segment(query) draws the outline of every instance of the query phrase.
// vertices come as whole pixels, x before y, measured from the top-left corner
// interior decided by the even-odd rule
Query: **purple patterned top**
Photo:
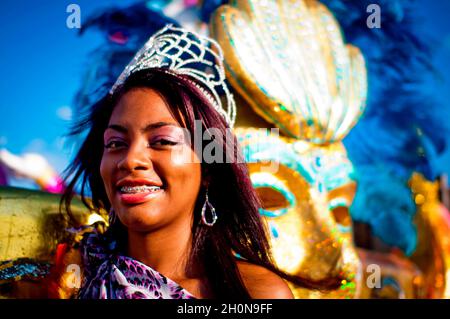
[[[114,248],[115,242],[110,242],[102,235],[92,233],[87,235],[82,241],[81,250],[84,266],[84,280],[81,288],[78,294],[78,298],[83,299],[194,299],[195,297],[176,283],[145,264],[116,252]]]

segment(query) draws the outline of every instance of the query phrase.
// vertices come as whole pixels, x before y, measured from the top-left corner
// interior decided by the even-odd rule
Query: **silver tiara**
[[[122,85],[131,74],[140,70],[154,68],[166,68],[168,73],[176,75],[180,74],[189,76],[194,81],[191,81],[205,96],[219,113],[223,116],[231,128],[234,125],[236,113],[236,107],[234,99],[225,82],[225,73],[223,65],[223,55],[222,50],[217,42],[212,39],[202,36],[198,34],[169,24],[152,36],[137,53],[118,78],[110,91],[112,95],[118,86]],[[217,88],[221,88],[226,98],[226,110],[223,106]]]

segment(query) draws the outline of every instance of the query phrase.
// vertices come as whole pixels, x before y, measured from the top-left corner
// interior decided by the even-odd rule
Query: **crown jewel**
[[[180,74],[188,76],[192,79],[192,83],[201,91],[214,107],[225,119],[231,128],[234,124],[236,113],[236,107],[234,99],[225,82],[225,73],[223,65],[223,54],[221,49],[217,42],[212,39],[202,36],[198,34],[169,24],[152,36],[136,54],[120,75],[111,89],[109,93],[113,94],[117,87],[123,84],[129,76],[135,72],[145,69],[156,68],[166,68],[168,73],[176,75]],[[224,92],[226,99],[226,110],[223,106],[218,89]]]

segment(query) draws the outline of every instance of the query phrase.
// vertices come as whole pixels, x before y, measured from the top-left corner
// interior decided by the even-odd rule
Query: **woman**
[[[68,212],[75,185],[81,181],[82,197],[89,206],[84,194],[90,189],[93,207],[109,210],[111,225],[105,234],[90,234],[84,238],[79,247],[67,254],[65,264],[75,262],[82,265],[83,275],[82,288],[76,293],[79,298],[291,298],[292,293],[271,260],[268,241],[258,212],[259,204],[245,165],[240,159],[235,137],[230,141],[227,134],[234,120],[234,101],[225,84],[220,49],[214,51],[204,44],[205,39],[195,34],[169,26],[153,36],[127,67],[106,97],[97,104],[87,118],[76,126],[72,133],[77,134],[88,128],[88,134],[68,172],[73,176],[63,196]],[[198,148],[194,147],[194,139],[200,135],[210,141],[214,138],[215,147],[234,160],[221,163],[205,158],[207,143]],[[228,108],[226,113],[218,96],[219,88],[226,97]],[[191,68],[190,61],[196,66],[207,65],[206,71]],[[299,279],[304,286],[313,287],[314,283]],[[208,40],[212,47],[216,46],[215,42]]]

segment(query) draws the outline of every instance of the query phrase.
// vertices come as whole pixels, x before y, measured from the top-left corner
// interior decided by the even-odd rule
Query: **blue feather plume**
[[[130,6],[121,8],[117,7],[111,7],[103,9],[96,13],[86,19],[80,32],[81,35],[91,30],[96,30],[103,34],[105,41],[95,50],[89,55],[89,63],[83,75],[82,81],[82,85],[76,94],[74,100],[75,118],[79,117],[97,101],[106,94],[123,69],[133,57],[137,51],[148,39],[151,35],[169,23],[176,26],[180,26],[178,22],[164,15],[161,10],[157,10],[146,2],[140,2]]]
[[[435,71],[431,62],[432,58],[430,47],[424,38],[417,35],[417,25],[420,20],[415,14],[417,10],[412,1],[392,0],[354,0],[350,1],[338,0],[322,0],[335,15],[341,25],[346,40],[361,49],[367,62],[369,82],[368,102],[366,112],[360,121],[344,140],[349,155],[358,173],[358,191],[351,212],[354,219],[371,224],[373,233],[388,244],[402,248],[407,254],[411,254],[415,248],[417,237],[411,214],[415,211],[408,185],[408,181],[414,171],[422,173],[429,179],[435,179],[439,173],[436,169],[435,162],[438,155],[444,152],[449,131],[442,115],[444,106],[435,101],[428,92],[423,80],[428,76],[433,76]],[[381,11],[381,28],[370,29],[367,25],[367,19],[371,13],[366,10],[370,4],[378,4]]]

